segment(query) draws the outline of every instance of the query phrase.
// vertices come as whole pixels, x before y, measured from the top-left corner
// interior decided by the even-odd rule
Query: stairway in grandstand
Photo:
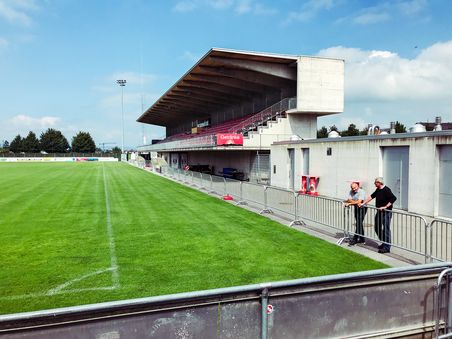
[[[234,119],[209,127],[201,129],[198,133],[194,134],[188,132],[176,134],[168,137],[160,142],[166,142],[194,138],[222,133],[237,133],[241,134],[246,138],[253,134],[259,134],[263,133],[267,130],[273,129],[275,126],[286,118],[286,110],[289,109],[289,102],[294,98],[285,98],[279,102],[259,112],[248,115],[240,118]],[[278,134],[282,132],[273,131],[272,134]]]

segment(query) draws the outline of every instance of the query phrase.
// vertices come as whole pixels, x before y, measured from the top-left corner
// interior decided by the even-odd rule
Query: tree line
[[[337,127],[333,124],[328,130],[327,127],[323,126],[317,131],[317,138],[327,138],[329,132],[334,131],[338,132],[340,136],[344,137],[347,136],[351,136],[368,135],[368,128],[366,127],[361,130],[358,129],[355,124],[351,123],[348,127],[348,128],[342,131],[339,131]],[[398,133],[406,133],[406,127],[401,123],[397,121],[396,120],[395,127],[395,132]]]
[[[60,131],[50,128],[43,132],[42,132],[39,138],[39,140],[34,132],[30,131],[26,137],[21,137],[20,133],[9,143],[6,139],[2,144],[3,152],[22,153],[66,153],[70,152],[85,153],[93,153],[97,150],[96,145],[90,134],[91,133],[79,131],[72,139],[71,146],[65,136]]]

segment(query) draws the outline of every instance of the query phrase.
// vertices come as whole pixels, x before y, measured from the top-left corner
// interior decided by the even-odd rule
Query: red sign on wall
[[[230,133],[226,134],[217,134],[217,144],[218,146],[223,145],[243,145],[243,135],[241,134]]]

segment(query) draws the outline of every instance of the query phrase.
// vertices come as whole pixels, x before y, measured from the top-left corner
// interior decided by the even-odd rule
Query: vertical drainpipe
[[[262,317],[261,326],[261,338],[263,339],[267,339],[268,323],[268,316],[267,312],[268,300],[268,288],[264,288],[262,291],[261,298],[261,319]]]

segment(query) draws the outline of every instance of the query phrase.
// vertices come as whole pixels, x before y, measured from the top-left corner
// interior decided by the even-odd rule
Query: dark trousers
[[[386,244],[383,245],[385,249],[390,249],[391,238],[391,234],[390,225],[392,217],[392,213],[391,211],[383,210],[377,210],[377,212],[375,216],[375,231],[379,239]]]
[[[364,228],[363,224],[365,216],[367,212],[367,207],[359,207],[358,205],[354,205],[354,210],[356,227],[355,232],[354,238],[356,241],[365,240],[364,235]]]

